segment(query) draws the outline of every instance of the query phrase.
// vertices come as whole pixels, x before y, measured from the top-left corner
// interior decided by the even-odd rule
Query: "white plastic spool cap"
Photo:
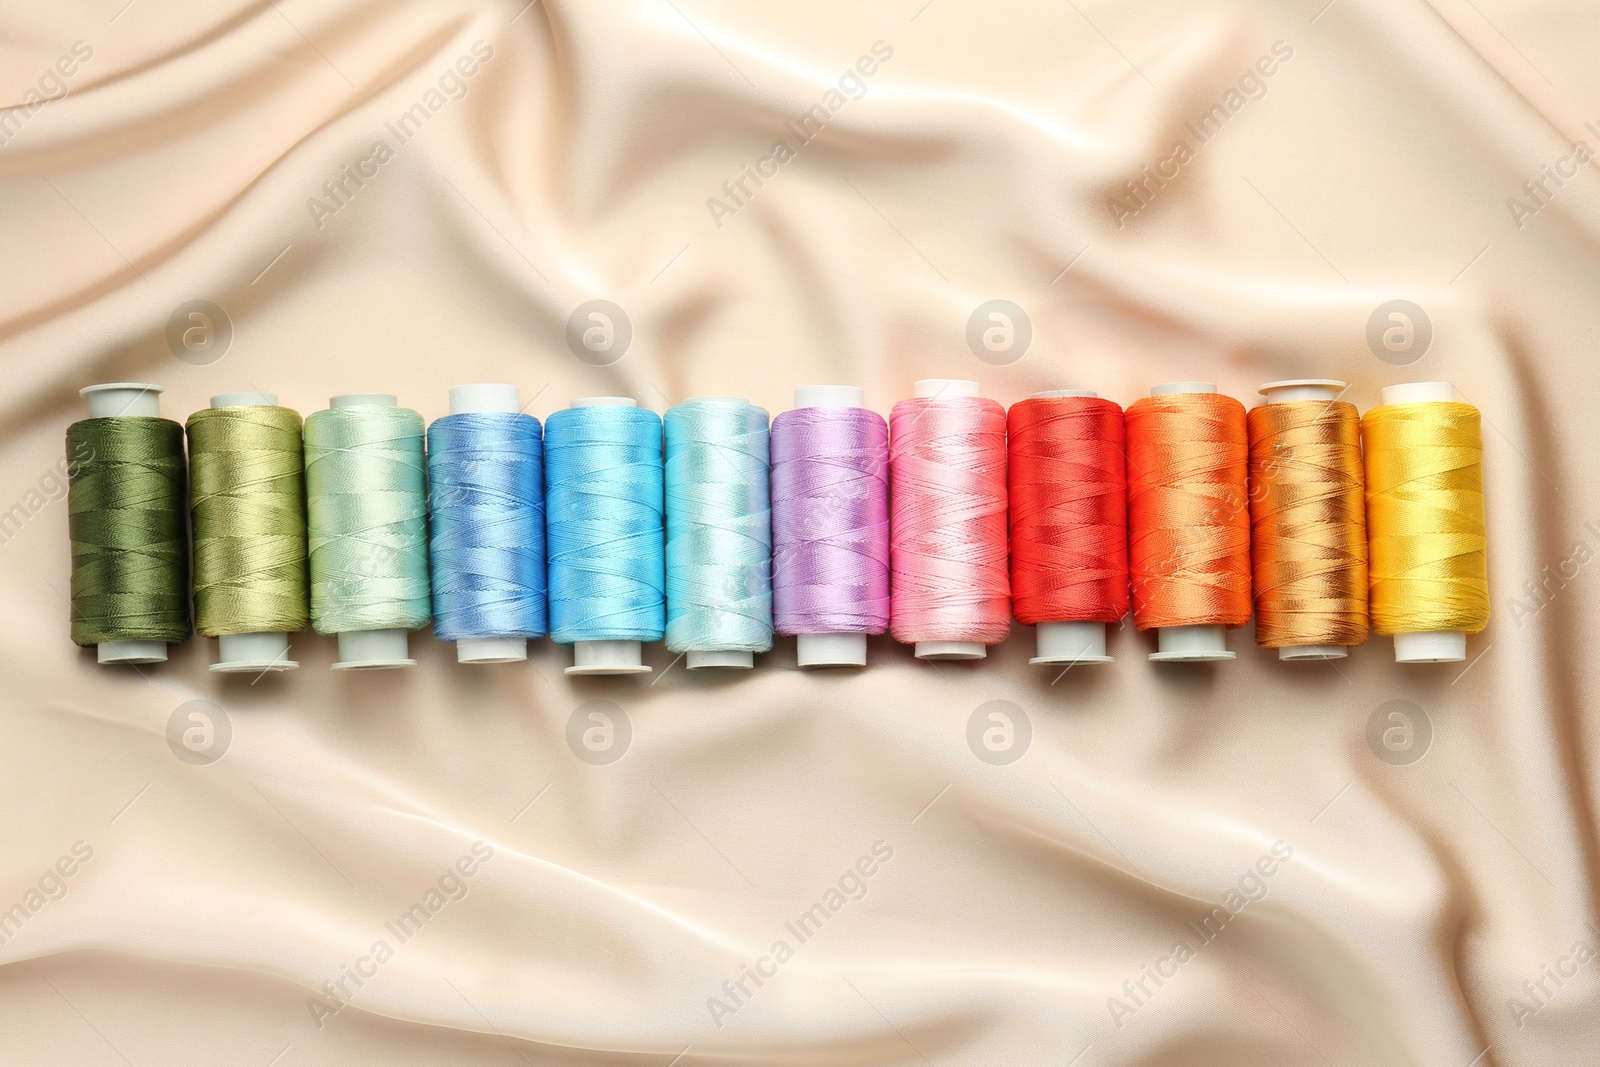
[[[477,383],[452,387],[449,391],[450,414],[483,413],[516,413],[520,411],[518,387],[512,384],[490,383]]]
[[[1329,379],[1295,379],[1271,382],[1260,387],[1259,392],[1267,398],[1267,403],[1328,402],[1335,401],[1348,387],[1344,381]],[[1349,653],[1345,646],[1325,644],[1280,647],[1278,651],[1280,660],[1292,662],[1305,661],[1323,661],[1346,658]]]
[[[1234,659],[1236,655],[1226,649],[1226,627],[1221,625],[1191,625],[1158,629],[1158,651],[1149,655],[1150,660],[1156,662],[1214,662]],[[1180,394],[1213,394],[1218,391],[1214,383],[1189,381],[1167,383],[1150,388],[1151,397]]]
[[[209,667],[211,671],[221,673],[257,673],[297,670],[299,663],[289,658],[288,633],[263,631],[218,636],[218,660]],[[209,402],[211,408],[278,405],[278,397],[274,394],[258,392],[237,392],[214,395]]]
[[[475,383],[453,387],[449,391],[450,414],[497,413],[518,413],[520,409],[518,387],[512,384],[492,383]],[[476,638],[464,638],[456,641],[458,662],[470,664],[489,664],[525,661],[527,657],[527,639],[519,636],[492,636]]]
[[[600,641],[579,641],[574,643],[574,665],[565,669],[565,674],[581,676],[596,676],[647,673],[653,669],[642,663],[642,645],[640,641],[604,640]],[[578,398],[570,402],[569,408],[602,407],[637,407],[637,401],[631,398],[608,396]]]
[[[372,670],[414,666],[417,662],[409,656],[408,631],[402,628],[387,628],[365,631],[353,631],[338,634],[339,659],[331,667],[336,670]],[[396,407],[397,401],[393,394],[368,393],[339,394],[330,398],[330,409],[341,409],[361,406]]]
[[[818,633],[797,635],[796,641],[798,666],[805,668],[838,667],[861,667],[867,664],[867,638],[865,634],[851,633]]]
[[[1036,627],[1036,656],[1028,661],[1034,665],[1088,665],[1114,662],[1107,652],[1106,624],[1097,622],[1043,622]],[[1082,398],[1098,398],[1097,392],[1077,389],[1057,389],[1032,393],[1032,399]]]
[[[977,381],[952,379],[923,379],[914,382],[914,397],[936,399],[966,397],[978,397],[980,393],[980,385]]]
[[[860,408],[864,406],[864,394],[861,388],[851,386],[829,385],[815,385],[794,389],[793,404],[794,408],[820,407],[827,408]]]
[[[1466,635],[1464,631],[1427,631],[1394,634],[1395,662],[1410,663],[1460,662],[1466,659]],[[1443,382],[1423,382],[1397,385],[1383,388],[1381,396],[1383,404],[1455,402],[1458,398],[1454,385]]]
[[[159,417],[159,396],[164,387],[147,383],[120,382],[93,385],[81,389],[79,395],[86,400],[90,417],[94,418],[128,416],[133,417]]]
[[[983,644],[978,642],[943,641],[924,641],[915,643],[914,653],[917,658],[932,660],[972,660],[984,658],[987,650]],[[937,399],[980,396],[980,385],[976,381],[952,379],[924,379],[914,382],[914,397],[919,398]]]
[[[159,417],[159,396],[163,387],[147,383],[120,382],[93,385],[80,390],[80,396],[85,398],[90,418],[124,417]],[[164,662],[168,659],[168,646],[162,640],[103,641],[97,645],[97,659],[100,664],[144,664]]]
[[[854,633],[817,633],[797,635],[797,665],[803,668],[813,668],[843,666],[865,666],[867,661],[867,635]],[[794,389],[793,408],[825,408],[858,409],[864,407],[864,393],[860,387],[834,385],[815,385]]]

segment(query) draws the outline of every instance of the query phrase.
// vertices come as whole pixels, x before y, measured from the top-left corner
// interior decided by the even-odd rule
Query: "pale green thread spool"
[[[332,398],[329,409],[311,414],[304,422],[312,625],[319,633],[339,635],[340,657],[335,669],[369,669],[415,665],[407,651],[407,632],[428,624],[431,614],[428,560],[423,420],[417,412],[395,406],[395,397],[382,394],[349,394]]]
[[[219,638],[219,661],[210,669],[223,672],[287,671],[299,665],[288,657],[288,634],[305,629],[309,622],[304,462],[301,419],[295,411],[277,406],[274,394],[238,393],[213,396],[210,408],[195,413],[188,419],[195,568],[195,608],[197,628],[202,635]]]

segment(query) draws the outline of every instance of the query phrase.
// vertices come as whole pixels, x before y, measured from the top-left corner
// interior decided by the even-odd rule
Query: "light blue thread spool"
[[[481,383],[450,389],[451,414],[433,422],[428,431],[430,538],[435,637],[456,643],[459,663],[500,663],[526,660],[528,639],[546,633],[546,570],[542,432],[538,420],[521,413],[516,385]]]
[[[666,640],[669,651],[685,654],[689,669],[753,667],[753,653],[770,650],[773,630],[771,604],[771,537],[768,412],[737,397],[702,397],[671,408],[665,418],[667,624]]]
[[[547,548],[549,560],[549,605],[552,641],[574,645],[574,663],[568,674],[623,674],[649,672],[641,660],[641,643],[662,639],[665,625],[665,589],[661,418],[627,398],[597,397],[578,400],[547,418],[545,430]]]

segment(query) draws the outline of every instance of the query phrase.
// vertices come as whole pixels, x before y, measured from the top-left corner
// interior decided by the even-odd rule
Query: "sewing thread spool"
[[[1081,389],[1041,392],[1012,406],[1007,415],[1013,611],[1019,622],[1036,627],[1037,654],[1029,663],[1042,665],[1110,663],[1105,632],[1128,612],[1127,496],[1124,417],[1120,406]]]
[[[433,422],[428,430],[431,583],[435,637],[456,643],[458,662],[478,664],[526,661],[528,639],[547,633],[544,489],[542,429],[537,419],[522,413],[516,385],[481,383],[450,388],[450,414]]]
[[[81,647],[96,646],[98,663],[107,664],[147,664],[167,661],[169,644],[182,643],[190,634],[187,533],[185,523],[185,470],[182,426],[159,416],[159,386],[141,383],[107,383],[81,389],[90,417],[70,425],[66,435],[69,481],[69,527],[72,546],[71,639]]]
[[[688,669],[750,669],[754,653],[770,650],[773,630],[771,603],[771,531],[768,416],[765,410],[736,397],[700,397],[668,409],[664,421],[667,621],[665,635],[668,651],[685,655]]]
[[[1175,382],[1152,388],[1150,397],[1135,401],[1126,411],[1128,470],[1131,589],[1136,624],[1140,630],[1157,629],[1159,650],[1148,657],[1155,662],[1209,662],[1236,658],[1226,647],[1225,630],[1245,625],[1251,614],[1250,530],[1247,496],[1248,453],[1245,411],[1237,400],[1218,394],[1211,383]]]
[[[862,389],[845,386],[810,386],[794,390],[794,408],[775,417],[771,429],[774,622],[778,633],[796,638],[797,663],[802,667],[863,666],[867,663],[867,636],[885,632],[889,619],[888,425],[882,417],[864,408]]]
[[[1009,578],[1007,568],[1005,411],[994,401],[980,398],[978,382],[927,378],[915,383],[914,399],[898,402],[891,413],[891,633],[900,643],[914,644],[917,658],[973,660],[986,656],[986,646],[1005,640],[1010,626]]]
[[[274,394],[246,392],[214,395],[209,408],[192,414],[185,427],[189,436],[196,628],[202,635],[218,639],[218,659],[209,669],[225,673],[256,673],[296,669],[299,663],[289,658],[289,635],[310,625],[302,421],[296,412],[279,406]]]
[[[1397,663],[1457,662],[1466,659],[1466,634],[1482,631],[1489,619],[1486,522],[1483,492],[1481,418],[1476,408],[1459,401],[1450,383],[1414,383],[1384,388],[1381,406],[1368,411],[1361,422],[1365,452],[1370,559],[1370,608],[1373,631],[1393,638]]]
[[[328,409],[310,414],[304,426],[312,624],[319,634],[337,634],[339,657],[333,669],[381,669],[415,665],[408,652],[408,632],[428,624],[431,608],[428,570],[427,510],[423,420],[416,411],[398,407],[393,395],[363,393],[333,396]]]
[[[1260,387],[1268,402],[1247,415],[1250,444],[1250,499],[1257,642],[1286,661],[1314,661],[1345,658],[1348,647],[1363,644],[1367,635],[1367,544],[1359,414],[1353,405],[1337,400],[1347,386],[1342,381],[1305,379],[1274,382]]]
[[[574,663],[565,673],[577,675],[644,674],[652,669],[641,662],[641,642],[661,640],[665,626],[664,498],[661,419],[628,397],[594,397],[574,400],[569,408],[551,414],[545,428],[547,545],[549,560],[549,606],[552,641],[574,646]]]

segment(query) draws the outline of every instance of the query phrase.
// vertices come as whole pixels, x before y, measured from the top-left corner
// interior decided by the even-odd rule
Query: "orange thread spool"
[[[1160,646],[1153,660],[1192,661],[1231,659],[1235,655],[1226,649],[1222,631],[1244,625],[1251,616],[1250,531],[1247,490],[1249,448],[1243,404],[1203,383],[1176,383],[1151,390],[1153,395],[1135,402],[1126,411],[1128,464],[1131,590],[1136,624],[1140,630],[1158,629]]]

